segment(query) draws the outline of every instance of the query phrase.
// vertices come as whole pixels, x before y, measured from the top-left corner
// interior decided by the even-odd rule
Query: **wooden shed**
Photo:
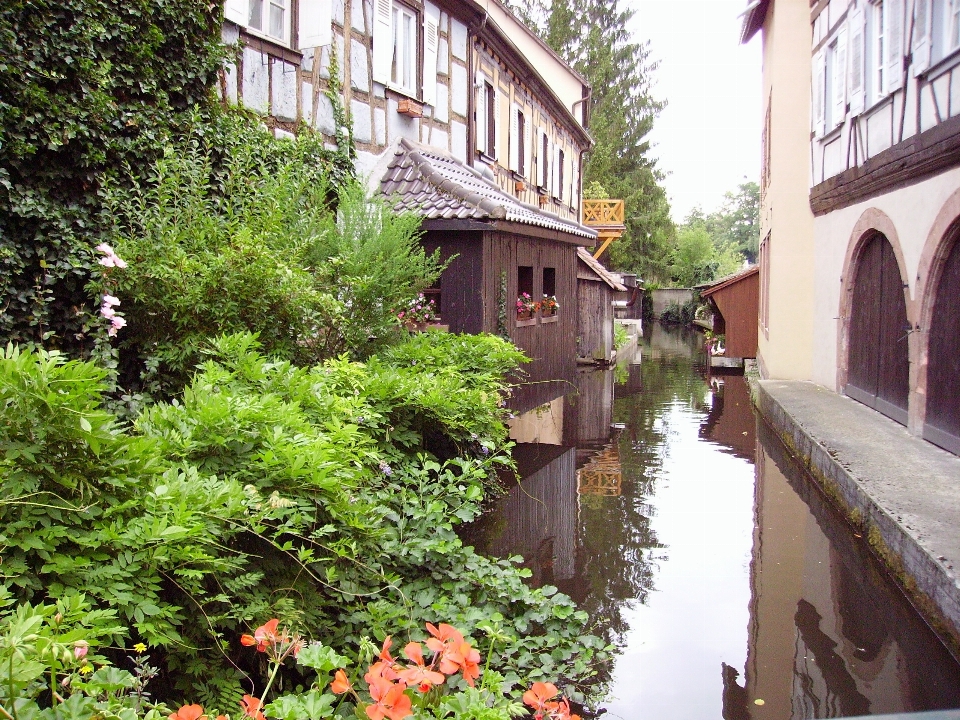
[[[380,189],[399,209],[422,214],[423,243],[428,251],[439,250],[441,258],[449,264],[430,294],[450,332],[497,334],[509,338],[532,359],[518,380],[509,406],[520,415],[565,395],[575,389],[577,317],[577,248],[595,243],[596,233],[589,228],[521,202],[501,190],[491,179],[440,150],[401,139],[380,177]],[[527,316],[517,312],[517,299],[524,294],[537,301],[554,297],[559,307],[554,311],[539,310]]]
[[[704,287],[701,291],[701,298],[708,301],[712,307],[714,316],[713,333],[725,335],[725,356],[729,358],[753,358],[757,357],[758,339],[759,297],[759,266],[755,265],[737,273],[720,279]]]
[[[628,290],[608,270],[585,249],[581,247],[577,252],[577,295],[578,315],[577,338],[577,360],[606,364],[612,361],[614,353],[614,295]]]

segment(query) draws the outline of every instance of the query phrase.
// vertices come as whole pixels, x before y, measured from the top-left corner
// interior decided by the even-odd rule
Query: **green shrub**
[[[111,207],[116,221],[114,247],[129,265],[111,278],[129,324],[120,334],[124,373],[120,384],[170,396],[181,389],[200,360],[205,343],[221,332],[256,331],[266,352],[306,366],[345,353],[361,359],[400,337],[394,310],[436,279],[441,269],[435,256],[427,256],[419,244],[419,219],[412,215],[393,216],[381,202],[367,199],[359,185],[347,183],[337,188],[328,179],[335,174],[319,136],[308,132],[294,140],[275,140],[266,129],[235,113],[221,117],[213,133],[195,134],[187,144],[168,146],[150,182],[115,194]]]
[[[97,608],[115,611],[132,635],[152,646],[163,670],[156,682],[158,696],[231,710],[243,692],[243,677],[262,675],[260,658],[235,642],[240,633],[270,616],[353,657],[365,634],[407,633],[427,622],[451,622],[469,634],[499,612],[507,638],[493,662],[508,688],[523,681],[563,677],[574,686],[589,681],[603,644],[583,632],[587,618],[553,588],[528,589],[515,562],[482,558],[458,539],[454,525],[476,517],[496,466],[506,462],[501,379],[492,369],[509,369],[519,356],[502,339],[425,333],[364,364],[339,358],[308,369],[264,356],[251,334],[222,337],[179,402],[152,406],[137,421],[135,434],[126,431],[98,406],[105,370],[53,355],[9,350],[0,363],[0,399],[12,421],[1,436],[3,544],[14,550],[5,556],[3,585],[19,600],[36,601],[74,591],[85,591]],[[303,681],[295,669],[288,670],[283,687]]]

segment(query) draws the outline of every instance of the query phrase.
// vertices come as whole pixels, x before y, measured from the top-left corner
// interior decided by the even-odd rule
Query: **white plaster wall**
[[[956,168],[911,186],[884,194],[814,219],[814,272],[815,276],[813,381],[837,392],[837,366],[838,322],[843,264],[851,243],[857,241],[851,235],[858,220],[867,209],[875,208],[886,214],[894,224],[906,267],[904,281],[908,283],[910,300],[917,300],[917,279],[921,257],[933,224],[945,202],[960,186],[960,168]]]

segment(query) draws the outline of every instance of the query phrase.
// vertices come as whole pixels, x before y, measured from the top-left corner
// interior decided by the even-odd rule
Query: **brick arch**
[[[956,243],[960,242],[960,188],[944,202],[933,223],[925,241],[918,267],[917,282],[919,341],[917,369],[917,379],[915,390],[918,405],[917,420],[917,428],[921,429],[926,419],[926,407],[930,350],[930,340],[929,329],[932,323],[937,294],[944,267]]]
[[[891,218],[878,208],[868,208],[863,212],[851,231],[843,265],[839,309],[837,360],[837,387],[841,393],[848,384],[850,355],[849,350],[850,328],[855,281],[859,262],[866,247],[879,234],[890,244],[897,264],[903,288],[907,324],[915,327],[917,308],[910,291],[905,259],[897,230]],[[917,359],[920,353],[917,333],[910,332],[908,339],[909,383],[908,398],[908,427],[920,429],[915,420],[917,412],[913,389],[916,384]]]

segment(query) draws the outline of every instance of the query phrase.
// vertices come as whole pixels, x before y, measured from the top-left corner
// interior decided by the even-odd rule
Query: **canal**
[[[960,667],[883,572],[864,543],[832,508],[752,410],[743,376],[709,376],[697,333],[654,326],[633,355],[613,370],[579,372],[578,391],[538,421],[550,427],[514,451],[522,481],[466,533],[478,549],[497,556],[522,555],[536,585],[553,585],[574,598],[593,620],[593,631],[616,647],[614,664],[597,670],[607,694],[604,717],[667,720],[824,718],[960,707]]]

